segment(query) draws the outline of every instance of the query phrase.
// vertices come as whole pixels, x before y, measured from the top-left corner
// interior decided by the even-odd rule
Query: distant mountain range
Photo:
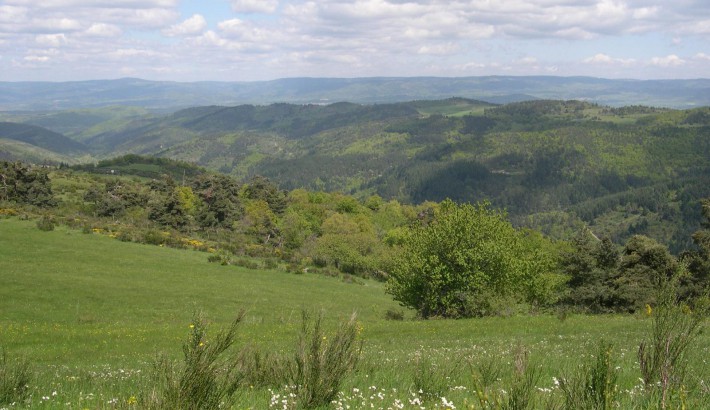
[[[690,108],[710,105],[710,79],[682,80],[624,80],[583,77],[524,76],[487,76],[483,77],[406,77],[356,78],[292,78],[258,82],[173,82],[151,81],[132,78],[70,82],[0,82],[0,111],[17,111],[58,110],[101,107],[115,105],[132,106],[169,111],[193,106],[216,105],[267,104],[278,102],[319,104],[346,101],[356,103],[387,103],[426,99],[441,99],[453,97],[476,99],[499,104],[539,99],[580,100],[613,106],[641,105],[676,108]]]

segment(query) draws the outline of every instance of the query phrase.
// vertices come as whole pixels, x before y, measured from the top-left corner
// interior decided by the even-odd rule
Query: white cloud
[[[28,9],[24,7],[19,7],[4,5],[0,5],[0,22],[16,22],[26,20],[28,13]]]
[[[199,14],[196,14],[191,17],[187,19],[180,23],[173,25],[169,28],[162,31],[165,35],[170,36],[193,36],[201,34],[207,26],[207,22],[203,16]]]
[[[109,24],[101,23],[96,23],[91,25],[88,29],[84,31],[85,35],[93,37],[116,37],[121,35],[122,31],[119,26]]]
[[[57,47],[66,43],[68,38],[62,33],[58,34],[49,34],[37,35],[35,38],[36,43],[46,46]]]
[[[684,65],[687,62],[676,55],[672,54],[665,57],[655,57],[651,59],[650,63],[655,66],[662,67],[676,67]]]
[[[159,56],[160,54],[156,52],[151,50],[141,49],[119,49],[106,54],[110,57],[118,59],[130,58],[139,57],[150,57]]]
[[[42,0],[41,2],[36,0],[5,0],[5,3],[23,6],[46,9],[57,8],[65,9],[78,7],[85,8],[128,8],[132,9],[149,8],[166,8],[177,7],[179,0]]]
[[[174,67],[167,75],[183,78],[213,79],[236,75],[260,79],[301,75],[324,76],[493,74],[505,71],[516,74],[557,72],[566,75],[588,75],[626,77],[684,75],[707,78],[707,53],[691,54],[687,50],[704,50],[710,39],[710,8],[704,0],[625,0],[293,0],[16,0],[0,0],[0,52],[6,62],[31,65],[24,57],[49,57],[33,62],[39,76],[43,65],[55,79],[56,69],[76,65],[77,70],[92,75],[120,76],[122,68],[133,69],[137,76],[152,74],[155,67]],[[208,25],[207,20],[218,18],[225,7],[238,14],[228,12],[215,27]],[[23,78],[25,72],[17,70],[6,78]],[[60,55],[45,54],[51,49],[61,50]],[[195,11],[181,16],[181,8]],[[163,36],[175,37],[175,41],[166,41]],[[66,68],[67,75],[79,75]]]
[[[46,62],[50,60],[50,57],[46,56],[42,56],[30,55],[25,57],[24,56],[24,60],[28,62]]]
[[[35,30],[50,31],[73,31],[80,30],[82,26],[80,21],[75,19],[67,18],[53,18],[49,19],[34,19],[34,26]]]
[[[235,12],[240,13],[271,13],[275,12],[279,4],[278,0],[231,0],[232,8]]]
[[[534,57],[525,57],[519,60],[518,59],[518,63],[523,64],[536,64],[538,63],[538,59]]]
[[[637,62],[635,59],[614,58],[606,54],[599,53],[591,57],[587,58],[582,61],[585,63],[590,64],[613,65],[630,66]]]
[[[420,47],[417,52],[418,54],[441,55],[448,55],[457,52],[460,48],[457,44],[451,43],[442,43],[444,44],[432,45],[425,45]]]
[[[220,37],[218,34],[211,30],[208,30],[200,36],[193,39],[193,44],[197,46],[210,46],[223,47],[227,45],[228,41]]]

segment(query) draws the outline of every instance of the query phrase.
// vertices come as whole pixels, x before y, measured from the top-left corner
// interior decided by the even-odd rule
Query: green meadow
[[[29,398],[20,403],[0,404],[0,408],[133,408],[134,398],[141,394],[158,353],[179,359],[195,311],[203,311],[209,322],[208,333],[226,327],[241,309],[247,312],[239,328],[235,350],[245,346],[289,357],[294,351],[304,310],[323,314],[327,334],[356,312],[364,349],[355,371],[346,377],[334,408],[498,408],[483,402],[477,393],[482,377],[491,393],[505,398],[507,386],[513,382],[516,352],[525,352],[529,364],[539,372],[534,387],[534,408],[549,408],[560,396],[557,380],[571,375],[595,354],[600,339],[612,344],[611,354],[618,374],[617,402],[621,408],[654,408],[654,398],[644,398],[637,356],[638,344],[647,338],[653,321],[645,315],[591,316],[546,313],[460,320],[418,320],[386,295],[382,282],[307,273],[295,274],[277,270],[253,270],[207,262],[208,253],[123,242],[101,235],[61,227],[49,232],[40,231],[34,222],[13,217],[0,219],[0,346],[10,358],[24,357],[29,361],[32,374]],[[710,337],[704,332],[689,350],[685,397],[676,402],[690,403],[688,407],[709,405],[710,389]],[[294,408],[283,386],[248,386],[239,389],[235,408]],[[392,312],[403,314],[405,320],[388,320]]]

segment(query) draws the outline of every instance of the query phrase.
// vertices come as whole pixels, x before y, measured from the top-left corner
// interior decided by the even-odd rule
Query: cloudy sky
[[[57,81],[135,77],[148,79],[185,81],[206,80],[248,81],[292,77],[443,76],[512,75],[585,75],[610,78],[710,78],[710,0],[317,0],[0,0],[0,81],[41,80]]]

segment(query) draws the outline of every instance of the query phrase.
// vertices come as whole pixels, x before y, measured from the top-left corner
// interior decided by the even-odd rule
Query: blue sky
[[[181,0],[0,0],[0,81],[44,80],[57,81],[135,77],[157,80],[190,81],[206,80],[247,81],[294,77],[444,76],[448,77],[490,75],[548,75],[646,79],[710,77],[710,0],[450,0]]]

